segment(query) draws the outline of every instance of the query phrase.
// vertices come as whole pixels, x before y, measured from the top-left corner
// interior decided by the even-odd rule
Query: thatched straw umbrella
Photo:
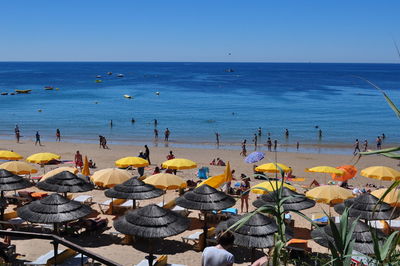
[[[252,254],[252,262],[254,262],[254,248],[267,248],[271,247],[275,245],[274,236],[277,231],[278,233],[278,227],[274,219],[262,214],[257,213],[248,220],[240,227],[236,227],[232,229],[232,233],[233,233],[235,237],[234,244],[239,246],[251,248]],[[236,215],[232,217],[226,221],[219,224],[216,231],[225,231],[245,216]],[[289,240],[293,236],[292,232],[286,229],[286,236]]]
[[[88,215],[92,212],[92,209],[88,206],[76,201],[70,200],[58,194],[54,193],[40,200],[34,201],[22,207],[17,209],[18,215],[25,220],[35,223],[56,224],[70,221],[78,219]]]
[[[207,211],[222,210],[231,207],[235,205],[235,200],[230,196],[206,184],[187,192],[180,197],[176,199],[176,204],[184,208],[196,210],[205,211],[204,216],[204,229],[203,227],[204,247],[205,245],[205,238],[207,234],[207,224],[206,213]]]
[[[152,204],[136,210],[130,211],[125,215],[114,221],[114,228],[118,231],[124,234],[133,235],[144,238],[155,239],[159,239],[179,234],[186,230],[189,226],[189,220],[186,218],[170,210],[158,206],[154,204]],[[150,249],[148,259],[149,265],[153,265],[152,263],[154,259],[151,246],[148,248]]]
[[[368,225],[364,222],[358,221],[356,225],[353,233],[352,238],[355,239],[354,250],[355,250],[364,254],[374,254],[374,246],[371,232]],[[329,248],[329,241],[334,244],[333,236],[331,228],[328,224],[327,226],[317,228],[310,233],[315,242],[322,246]],[[380,230],[376,230],[376,234],[379,240],[385,240],[385,235]],[[352,223],[349,219],[348,227],[350,227]],[[339,226],[339,224],[336,225]]]
[[[162,195],[166,192],[153,186],[148,184],[147,184],[140,180],[134,177],[127,181],[112,188],[105,191],[105,196],[110,198],[129,199],[133,199],[133,206],[135,209],[136,203],[135,205],[135,200],[151,199]]]
[[[285,211],[302,210],[314,207],[316,203],[315,201],[308,198],[304,195],[296,192],[285,187],[283,187],[281,198],[290,197],[283,203],[283,207]],[[279,191],[274,191],[263,195],[258,199],[253,202],[253,206],[258,208],[267,205],[272,206],[276,205],[277,198],[279,197]]]
[[[54,193],[40,200],[31,202],[31,203],[17,209],[18,216],[30,222],[37,223],[54,224],[54,234],[58,232],[57,228],[57,224],[74,220],[79,219],[90,214],[93,210],[88,206],[80,203],[76,201],[70,200],[58,194]],[[55,261],[56,266],[58,242],[53,242],[54,247]]]
[[[335,205],[334,208],[337,213],[342,214],[345,208],[348,207],[349,209],[349,217],[358,217],[364,220],[388,220],[395,219],[400,216],[400,209],[391,207],[389,204],[383,202],[379,202],[379,199],[369,193],[365,193],[355,198],[349,199],[343,203]]]
[[[33,184],[27,180],[20,176],[14,174],[4,169],[0,169],[0,199],[4,199],[4,191],[10,191],[17,190],[33,186]],[[6,205],[4,206],[0,206],[0,220],[3,220],[4,214],[4,212]]]
[[[94,189],[94,185],[86,180],[68,171],[63,171],[53,176],[48,178],[43,181],[38,183],[36,186],[42,190],[54,192],[63,193],[66,198],[67,193],[74,193],[85,192],[90,191]]]

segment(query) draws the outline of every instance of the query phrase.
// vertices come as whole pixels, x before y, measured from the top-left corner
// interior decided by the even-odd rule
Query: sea
[[[55,141],[55,129],[60,129],[63,141],[90,143],[97,143],[99,134],[105,136],[110,144],[133,144],[168,145],[172,147],[197,147],[216,148],[216,132],[220,134],[220,148],[231,149],[240,149],[240,143],[246,138],[248,145],[253,145],[254,136],[260,126],[262,135],[257,139],[259,146],[266,143],[267,136],[278,141],[279,148],[288,151],[296,150],[296,143],[312,152],[349,152],[356,138],[363,142],[366,138],[373,147],[376,137],[385,133],[385,143],[396,143],[400,142],[399,129],[400,122],[385,100],[380,91],[369,84],[367,80],[377,85],[389,95],[396,104],[400,105],[400,64],[284,63],[200,63],[175,62],[0,62],[0,92],[10,93],[0,96],[0,139],[14,139],[14,127],[19,126],[23,140],[34,140],[36,131],[40,133],[43,141]],[[16,90],[32,90],[29,94],[9,95]],[[170,129],[170,142],[164,143],[164,130]],[[155,142],[154,133],[155,127],[159,133],[159,140]],[[349,147],[335,151],[331,146]],[[284,133],[287,128],[290,133],[287,139]],[[54,90],[44,90],[48,85]]]

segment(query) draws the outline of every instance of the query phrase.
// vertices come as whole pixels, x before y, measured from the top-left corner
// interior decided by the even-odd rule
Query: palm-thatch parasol
[[[205,247],[205,237],[207,234],[207,226],[206,211],[221,210],[231,207],[235,205],[235,200],[230,196],[206,184],[187,192],[180,197],[176,199],[176,204],[184,208],[189,209],[205,211],[204,216],[204,222],[203,235],[204,239],[202,240]]]
[[[14,174],[4,169],[0,169],[0,199],[4,199],[4,191],[8,191],[17,190],[29,187],[31,187],[33,184],[27,180],[20,176]],[[4,206],[0,206],[0,220],[3,220],[4,212]]]
[[[112,188],[105,191],[105,195],[110,198],[130,199],[134,200],[133,205],[135,207],[135,200],[151,199],[162,195],[166,192],[153,186],[148,184],[147,184],[140,180],[134,177],[127,181]]]
[[[114,222],[114,228],[119,232],[130,235],[134,235],[140,237],[153,239],[158,238],[163,238],[179,234],[186,230],[189,226],[189,220],[186,218],[170,210],[158,206],[154,204],[150,204],[138,210],[130,211],[125,215],[121,217]],[[149,265],[152,265],[153,257],[151,249],[150,250],[148,259],[149,261]]]
[[[232,229],[232,233],[233,233],[235,237],[234,244],[239,245],[237,246],[247,247],[252,249],[252,261],[254,261],[254,248],[267,248],[271,247],[275,245],[274,236],[278,229],[277,225],[274,219],[266,216],[260,213],[256,213],[240,227],[236,227]],[[235,215],[237,216],[233,216],[226,221],[220,223],[217,228],[217,231],[225,231],[245,216]],[[286,235],[287,239],[292,238],[293,234],[290,230],[286,230]]]
[[[75,220],[81,218],[90,214],[92,210],[89,206],[82,204],[76,201],[70,200],[56,193],[54,193],[40,200],[34,201],[22,207],[17,209],[17,212],[20,217],[30,222],[36,223],[55,224]]]
[[[284,211],[301,210],[312,208],[317,203],[313,200],[309,199],[304,195],[296,192],[290,189],[283,187],[281,198],[289,197],[283,204]],[[258,208],[265,205],[274,206],[279,196],[279,192],[280,191],[276,190],[272,192],[263,195],[258,199],[253,202],[253,206]]]
[[[58,232],[57,228],[57,224],[74,220],[79,219],[88,215],[93,211],[89,206],[80,203],[76,201],[70,200],[56,193],[54,193],[40,200],[31,202],[31,203],[17,209],[18,216],[30,222],[37,223],[54,224],[54,233],[57,234]],[[55,261],[57,258],[57,250],[58,246],[56,242],[54,242],[54,251]],[[54,263],[56,266],[56,261]]]
[[[368,225],[364,222],[358,221],[355,227],[352,238],[355,239],[354,250],[355,250],[364,254],[374,254],[374,246],[371,232]],[[311,232],[311,235],[315,242],[322,246],[329,248],[329,242],[334,243],[331,227],[328,225],[323,227],[319,227]],[[385,240],[385,235],[380,230],[376,230],[376,234],[379,240]],[[348,228],[352,223],[349,219]],[[337,228],[339,225],[337,223]]]
[[[391,207],[389,204],[383,202],[379,202],[379,199],[372,195],[368,193],[364,193],[359,196],[355,198],[349,199],[343,203],[335,205],[334,208],[337,213],[342,214],[345,208],[349,206],[349,217],[358,217],[364,220],[388,220],[395,219],[400,216],[400,209]]]
[[[94,185],[82,178],[68,171],[63,171],[38,183],[37,187],[43,190],[48,191],[56,192],[65,194],[64,197],[68,193],[76,193],[89,191],[94,189]]]

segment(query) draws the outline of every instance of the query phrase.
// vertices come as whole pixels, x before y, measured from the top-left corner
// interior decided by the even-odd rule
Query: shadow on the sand
[[[108,246],[114,244],[115,244],[115,238],[112,236],[108,234],[88,235],[82,234],[78,236],[71,236],[65,237],[67,240],[72,242],[83,247],[97,247]]]
[[[235,263],[241,264],[242,263],[251,263],[252,261],[252,251],[250,248],[238,247],[233,247],[233,248],[229,250],[234,256],[235,258]],[[257,249],[255,250],[254,251],[254,259],[256,260],[266,255],[265,253],[258,249]],[[264,250],[267,251],[267,249]]]
[[[149,253],[149,249],[150,243],[154,254],[167,255],[173,255],[178,253],[182,253],[192,249],[192,246],[183,242],[175,240],[168,240],[164,239],[164,240],[160,239],[149,241],[145,239],[137,239],[137,240],[132,246],[136,249],[140,251],[145,253]]]

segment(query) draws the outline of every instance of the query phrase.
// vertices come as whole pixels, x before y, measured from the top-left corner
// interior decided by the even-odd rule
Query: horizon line
[[[3,61],[0,60],[0,63],[234,63],[241,64],[239,63],[258,64],[399,64],[398,60],[388,61],[381,61],[383,62],[377,61],[353,62],[331,61],[332,62],[326,61],[320,61],[322,62],[314,61],[122,61],[124,60],[117,61],[107,60],[103,61],[79,60],[75,61],[69,60],[42,60],[44,61],[31,60],[23,61],[25,60]]]

